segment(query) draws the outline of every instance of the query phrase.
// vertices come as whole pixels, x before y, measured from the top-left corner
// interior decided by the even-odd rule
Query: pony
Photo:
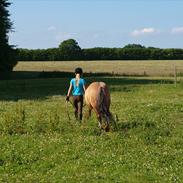
[[[88,107],[88,113],[87,117],[88,119],[91,115],[92,108],[96,114],[99,124],[99,128],[102,129],[106,130],[104,131],[109,131],[110,129],[110,122],[111,118],[114,122],[110,109],[111,99],[109,90],[107,85],[103,82],[92,82],[87,88],[85,92],[85,102]],[[102,125],[102,122],[104,118],[105,126]]]

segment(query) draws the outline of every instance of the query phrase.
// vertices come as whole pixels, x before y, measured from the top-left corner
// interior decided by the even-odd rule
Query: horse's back
[[[101,98],[101,92],[104,98],[105,104],[107,109],[109,109],[110,103],[110,95],[109,90],[107,86],[104,82],[94,82],[90,84],[86,90],[85,95],[85,100],[87,105],[93,108],[97,108],[99,106],[99,102]]]
[[[99,94],[99,91],[100,87],[99,82],[94,82],[90,84],[87,88],[85,92],[85,100],[87,105],[93,108],[93,107],[97,105],[97,101],[96,99]]]

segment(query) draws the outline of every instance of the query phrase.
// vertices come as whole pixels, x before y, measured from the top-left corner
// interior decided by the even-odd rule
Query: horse
[[[110,107],[111,101],[110,93],[107,85],[103,82],[92,82],[87,88],[85,92],[85,102],[88,107],[88,113],[87,117],[88,119],[91,115],[92,108],[96,114],[99,124],[100,129],[104,129],[105,131],[109,131],[110,129],[110,120],[113,119],[112,115],[110,111]],[[102,122],[103,118],[105,121],[105,127],[102,126]]]

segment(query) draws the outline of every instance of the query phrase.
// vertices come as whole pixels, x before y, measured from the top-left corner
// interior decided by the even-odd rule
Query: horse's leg
[[[85,112],[84,115],[84,122],[86,122],[91,116],[92,107],[89,106]]]
[[[106,123],[105,130],[107,132],[111,131],[110,130],[110,116],[106,115],[105,116]]]
[[[92,107],[91,109],[91,107],[88,107],[87,114],[86,113],[86,117],[87,121],[91,116]]]
[[[102,129],[102,116],[101,112],[98,111],[100,110],[94,109],[97,117],[98,123],[99,128]]]
[[[98,124],[100,129],[102,129],[102,119],[100,114],[97,114]]]
[[[102,110],[102,111],[104,119],[105,119],[105,130],[106,132],[110,131],[110,118],[111,114],[109,110],[109,109],[106,108],[104,104]]]
[[[91,114],[92,108],[89,108],[88,111],[88,120],[91,116]]]

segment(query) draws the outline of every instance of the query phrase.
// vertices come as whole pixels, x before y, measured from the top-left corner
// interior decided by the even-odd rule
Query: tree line
[[[8,44],[8,34],[11,30],[12,32],[12,23],[9,18],[10,15],[8,10],[7,9],[10,5],[11,3],[8,2],[8,0],[0,0],[0,73],[5,72],[11,71],[16,64],[17,63],[17,59],[16,54],[17,54],[16,50],[12,46]]]
[[[20,61],[60,61],[67,60],[65,61],[74,60],[176,60],[183,59],[183,49],[163,49],[151,47],[146,47],[139,44],[129,44],[122,48],[112,48],[98,47],[85,49],[81,49],[76,40],[72,39],[69,39],[64,41],[60,44],[58,48],[40,49],[33,49],[35,50],[27,49],[17,49],[18,59]]]

